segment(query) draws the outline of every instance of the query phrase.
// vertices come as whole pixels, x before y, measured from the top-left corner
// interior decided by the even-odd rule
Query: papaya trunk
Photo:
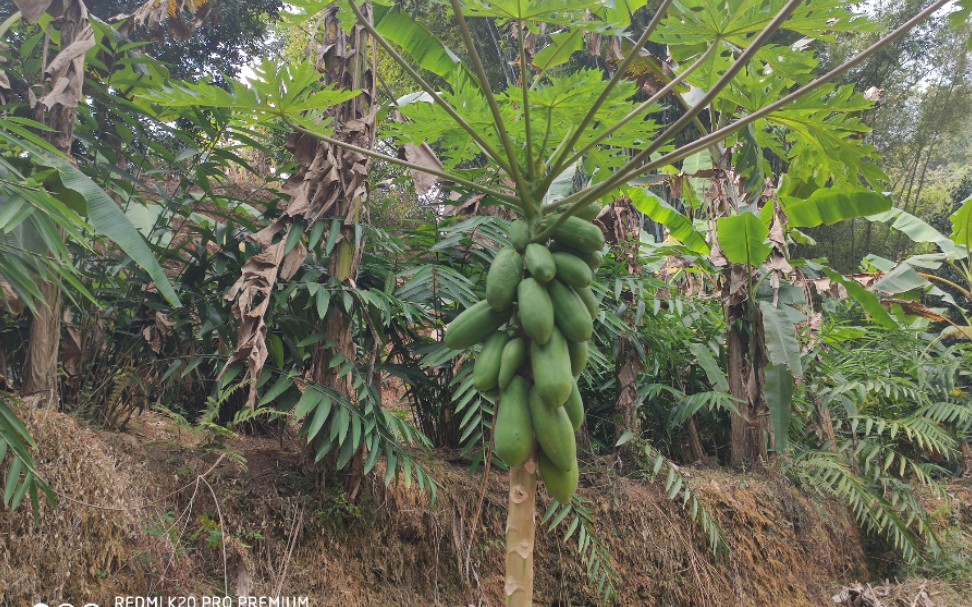
[[[506,534],[506,573],[505,590],[507,598],[507,607],[533,607],[533,567],[536,521],[537,464],[531,457],[523,464],[510,469],[509,507]]]

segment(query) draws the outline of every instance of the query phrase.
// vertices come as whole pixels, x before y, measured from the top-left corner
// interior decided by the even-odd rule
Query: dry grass
[[[30,507],[23,507],[15,513],[3,512],[0,518],[0,594],[6,605],[20,599],[45,596],[53,600],[75,596],[99,596],[106,588],[105,573],[119,568],[129,555],[132,544],[138,534],[136,514],[129,509],[141,504],[140,492],[128,466],[122,465],[111,449],[90,430],[81,427],[70,417],[52,411],[23,408],[18,411],[38,442],[35,464],[40,474],[60,495],[60,508],[52,509],[42,500],[40,525],[36,525]],[[100,505],[105,508],[87,508],[80,502]]]
[[[426,465],[442,487],[435,503],[414,488],[373,480],[358,504],[347,504],[340,489],[301,473],[298,446],[282,450],[274,439],[242,438],[225,446],[247,456],[246,470],[205,449],[198,436],[184,436],[165,418],[149,414],[136,419],[128,434],[113,434],[80,428],[71,417],[38,410],[25,416],[40,445],[38,468],[64,497],[57,511],[46,510],[39,528],[28,510],[0,516],[0,605],[19,605],[42,596],[52,601],[110,601],[113,596],[129,594],[198,595],[222,591],[225,582],[231,593],[303,595],[319,606],[424,605],[502,605],[502,542],[505,520],[506,478],[499,472],[490,476],[474,545],[470,545],[470,526],[479,504],[482,479],[441,458]],[[603,462],[587,467],[581,493],[595,502],[597,532],[608,547],[621,580],[619,604],[682,606],[830,606],[840,584],[870,579],[858,529],[840,508],[807,497],[779,477],[738,477],[718,470],[688,469],[689,480],[726,531],[730,556],[715,560],[685,514],[655,487],[616,476]],[[541,531],[537,546],[537,605],[599,605],[573,545],[561,542],[560,532]],[[949,586],[929,584],[924,589],[936,606],[961,606],[963,598]],[[123,510],[92,509],[79,501]]]

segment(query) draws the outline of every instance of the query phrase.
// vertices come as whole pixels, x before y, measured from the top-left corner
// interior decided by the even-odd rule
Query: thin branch
[[[935,280],[947,285],[959,291],[967,300],[972,300],[972,292],[952,281],[942,277],[927,273],[919,273],[919,275],[928,280]]]
[[[549,235],[570,216],[574,214],[600,196],[609,192],[631,179],[627,175],[643,168],[642,163],[663,145],[678,134],[701,113],[750,61],[756,54],[782,26],[789,17],[805,0],[790,0],[750,44],[716,83],[693,108],[684,114],[655,138],[653,142],[633,157],[611,177],[595,187],[570,195],[557,203],[557,208],[570,207],[567,211],[545,230],[540,236]],[[718,40],[713,46],[720,44]]]
[[[948,4],[951,0],[937,0],[934,3],[854,57],[815,80],[797,89],[792,93],[773,103],[734,122],[642,166],[632,166],[633,162],[617,172],[614,177],[598,185],[572,195],[558,202],[554,207],[561,208],[571,204],[573,212],[610,192],[621,184],[657,168],[672,164],[725,139],[731,135],[821,87],[855,67],[902,37],[919,23]]]
[[[568,139],[563,148],[563,154],[569,154],[584,132],[591,124],[602,106],[614,89],[625,76],[629,67],[638,56],[640,51],[657,28],[673,0],[662,0],[652,19],[636,42],[628,55],[619,66],[576,130]],[[555,155],[552,159],[550,173],[555,176],[571,165],[577,160],[573,157],[563,161]]]
[[[700,67],[715,52],[717,45],[713,44],[691,65],[685,70],[679,74],[650,98],[635,108],[626,116],[596,137],[583,148],[571,156],[565,164],[569,166],[583,157],[596,146],[612,135],[629,122],[638,117],[646,110],[666,96],[680,84],[692,73]]]
[[[510,194],[503,193],[475,182],[457,176],[453,174],[424,166],[354,145],[316,132],[288,121],[291,128],[302,134],[312,137],[324,142],[346,150],[362,154],[380,160],[439,177],[445,180],[457,183],[473,190],[512,204],[518,204],[518,198]]]
[[[526,158],[527,179],[532,182],[536,176],[536,167],[534,162],[531,119],[529,97],[529,85],[527,81],[527,65],[524,38],[524,30],[522,22],[518,27],[518,47],[520,59],[520,76],[524,117],[525,137],[527,153]],[[531,205],[531,211],[527,213],[529,217],[533,210]]]
[[[497,163],[504,171],[511,173],[501,155],[488,144],[474,127],[467,122],[449,103],[445,101],[433,87],[408,63],[374,27],[360,10],[353,2],[348,2],[358,21],[392,58],[432,99],[436,104],[443,108],[456,124],[470,135],[484,153]]]
[[[641,167],[634,167],[626,172],[623,181],[627,181],[651,170],[677,162],[707,147],[724,139],[756,121],[766,117],[776,111],[827,84],[898,40],[919,23],[948,4],[951,0],[938,0],[898,28],[857,55],[819,78],[799,88],[785,97],[769,105],[707,135],[693,142],[675,150]]]
[[[530,204],[528,184],[524,179],[517,161],[517,155],[505,126],[505,122],[501,114],[489,82],[480,56],[476,48],[462,10],[459,0],[451,0],[452,7],[462,35],[464,43],[469,53],[494,120],[496,131],[503,145],[509,161],[510,175],[516,184],[523,208]]]

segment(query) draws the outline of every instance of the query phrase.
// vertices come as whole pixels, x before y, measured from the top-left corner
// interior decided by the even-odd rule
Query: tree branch
[[[481,58],[476,48],[467,23],[462,13],[462,8],[459,0],[451,0],[452,7],[461,31],[464,43],[471,57],[474,67],[494,120],[496,131],[503,145],[508,158],[510,174],[516,184],[522,202],[521,206],[531,205],[529,187],[523,176],[517,163],[516,151],[514,148],[487,77]]]
[[[448,103],[437,92],[391,45],[374,27],[353,2],[349,2],[351,9],[354,13],[357,20],[392,58],[432,99],[436,104],[443,108],[456,124],[470,135],[484,153],[499,165],[506,172],[512,174],[501,155],[486,142],[475,128],[471,125]]]
[[[482,193],[502,201],[518,205],[520,200],[515,196],[497,191],[477,183],[446,172],[437,170],[364,148],[345,142],[311,130],[288,121],[289,126],[296,131],[324,142],[346,150],[362,154],[380,160],[432,175],[464,186],[474,191]]]
[[[588,128],[598,112],[611,93],[626,73],[628,69],[659,24],[673,0],[662,0],[658,8],[652,18],[628,55],[618,67],[614,74],[582,121],[579,126],[568,139],[563,148],[563,154],[569,154],[584,132]],[[561,159],[556,156],[552,158],[550,174],[555,177],[576,161],[577,153],[566,160]],[[626,117],[618,128],[630,119]]]

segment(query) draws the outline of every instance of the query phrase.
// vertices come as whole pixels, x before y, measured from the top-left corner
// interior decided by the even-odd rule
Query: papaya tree
[[[935,1],[894,32],[823,76],[790,77],[789,62],[807,59],[777,43],[777,37],[819,27],[819,16],[825,13],[831,30],[852,29],[852,15],[834,2],[808,4],[803,0],[734,0],[723,2],[658,2],[643,28],[633,25],[632,13],[645,7],[640,3],[506,0],[487,2],[451,0],[448,4],[468,61],[462,61],[424,26],[387,2],[300,2],[308,12],[334,6],[373,40],[380,54],[397,63],[418,89],[394,103],[404,120],[383,125],[375,144],[351,140],[319,124],[322,106],[281,105],[239,89],[251,108],[283,120],[295,131],[338,149],[432,175],[449,188],[477,194],[487,204],[506,206],[517,218],[510,225],[510,246],[499,250],[484,283],[485,298],[461,311],[445,330],[444,343],[458,352],[482,345],[472,372],[475,383],[497,405],[493,434],[496,452],[510,467],[506,587],[508,605],[532,605],[537,476],[557,501],[570,502],[579,481],[574,431],[584,418],[575,378],[583,369],[600,303],[590,290],[606,241],[595,219],[598,201],[610,201],[646,175],[655,175],[704,150],[714,150],[729,137],[746,138],[761,121],[783,120],[794,102],[806,104],[805,111],[820,111],[819,105],[848,101],[827,84],[948,4],[948,0]],[[749,246],[768,227],[736,199],[721,226],[739,244],[722,248],[744,269],[743,283],[749,290],[748,271],[764,262],[766,246]],[[514,76],[504,88],[491,81],[469,20],[491,19],[513,36]],[[649,91],[627,76],[649,42],[682,46],[672,77]],[[625,47],[610,77],[600,70],[567,68],[574,55],[636,29],[636,39]],[[698,72],[708,79],[667,123],[659,116]],[[383,152],[390,143],[395,149],[428,144],[442,162],[420,163]],[[764,135],[754,148],[782,149],[794,145],[777,132],[799,131],[801,124],[792,120]],[[576,186],[564,197],[549,197],[554,182],[573,171]],[[734,169],[713,153],[724,180],[731,181]],[[805,182],[809,187],[828,185],[823,174]],[[754,177],[752,190],[762,197],[764,185]],[[191,91],[198,99],[216,93],[196,88]],[[733,87],[739,77],[750,79],[747,88]],[[752,170],[766,174],[763,161],[756,160]],[[762,359],[753,360],[751,368],[762,370]],[[162,104],[173,95],[155,97]]]

